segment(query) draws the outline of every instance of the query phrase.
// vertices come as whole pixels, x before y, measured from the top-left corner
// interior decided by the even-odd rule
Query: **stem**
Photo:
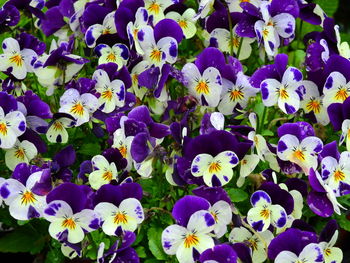
[[[239,58],[239,57],[242,45],[243,38],[242,36],[239,40],[239,45],[236,56],[237,58],[238,60]]]
[[[267,244],[263,237],[253,228],[242,219],[241,221],[242,221],[243,226],[247,228],[257,236],[258,238],[263,244],[265,248],[266,254],[267,252]]]
[[[262,128],[264,124],[265,116],[266,116],[267,108],[268,107],[264,106],[263,114],[261,119],[259,123],[259,126],[257,128],[257,133],[260,134],[262,130]]]
[[[147,213],[151,211],[161,211],[161,212],[169,214],[171,216],[172,216],[171,212],[168,211],[162,208],[158,207],[153,207],[151,208],[146,210],[145,208],[146,211]]]

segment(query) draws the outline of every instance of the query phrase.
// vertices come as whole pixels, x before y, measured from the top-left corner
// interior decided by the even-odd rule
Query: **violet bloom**
[[[162,234],[162,244],[165,252],[170,255],[175,255],[180,263],[188,262],[189,263],[195,262],[198,258],[199,254],[206,250],[206,249],[214,247],[214,241],[209,233],[214,229],[215,223],[215,219],[213,215],[206,210],[210,205],[205,199],[193,196],[186,196],[176,202],[174,206],[172,213],[178,224],[174,224],[167,227]]]
[[[8,4],[0,8],[0,26],[4,25],[5,26],[13,26],[17,25],[20,19],[20,13],[18,9],[15,6]]]
[[[46,199],[48,204],[44,210],[44,216],[46,220],[50,221],[49,232],[52,237],[62,242],[68,242],[73,244],[81,242],[84,239],[85,233],[98,229],[100,225],[100,220],[97,214],[91,209],[87,208],[87,194],[85,186],[80,186],[70,183],[64,183],[57,187],[48,194]]]
[[[200,258],[200,262],[203,263],[214,263],[218,262],[223,263],[236,263],[237,261],[237,255],[235,251],[230,245],[226,244],[219,244],[221,245],[217,245],[210,249],[205,250],[201,255]]]
[[[17,140],[14,145],[11,149],[6,150],[5,157],[5,162],[7,167],[12,171],[14,170],[18,163],[25,163],[29,164],[30,161],[36,156],[38,152],[34,144],[26,140],[20,141]]]
[[[127,30],[129,42],[131,47],[135,46],[136,52],[140,54],[143,54],[143,52],[138,39],[137,35],[139,31],[139,30],[148,25],[149,19],[149,14],[145,8],[143,7],[139,7],[135,15],[135,21],[130,21],[127,25]]]
[[[46,137],[49,142],[54,143],[67,143],[68,139],[68,133],[66,129],[72,127],[76,125],[76,121],[74,117],[69,114],[65,113],[55,113],[53,116],[52,122],[50,123],[46,132]]]
[[[348,81],[344,75],[339,72],[332,72],[328,77],[325,83],[325,85],[323,89],[324,96],[323,103],[325,105],[326,109],[330,104],[335,103],[342,103],[349,97],[350,93],[350,81]]]
[[[325,263],[338,263],[342,262],[343,258],[343,253],[341,249],[337,247],[334,247],[337,241],[339,232],[338,230],[338,226],[337,221],[333,219],[328,221],[328,222],[320,234],[319,239],[319,244],[323,251],[323,252]]]
[[[111,47],[106,44],[100,44],[94,48],[96,53],[99,57],[99,61],[98,62],[100,66],[100,64],[109,63],[114,63],[118,65],[118,69],[119,69],[124,65],[126,65],[129,58],[129,50],[127,46],[123,44],[119,43],[115,44]]]
[[[2,47],[4,54],[0,54],[0,59],[4,62],[0,64],[0,70],[6,73],[11,74],[18,79],[24,79],[28,72],[33,72],[34,68],[33,67],[35,62],[37,58],[37,54],[31,49],[25,48],[21,50],[18,41],[12,38],[6,38],[2,43]]]
[[[102,185],[107,184],[111,182],[111,180],[115,180],[117,178],[118,172],[116,166],[114,162],[110,163],[108,161],[104,156],[100,155],[96,155],[91,160],[94,171],[90,173],[89,178],[89,182],[92,188],[96,190],[100,188]]]
[[[35,166],[29,166],[26,164],[21,164],[16,167],[13,173],[12,178],[6,180],[1,186],[0,190],[1,196],[9,207],[9,211],[11,216],[18,220],[27,220],[31,218],[40,217],[43,215],[43,210],[46,204],[46,199],[45,195],[48,193],[43,193],[37,189],[37,184],[41,181],[43,177],[50,176],[50,170],[48,169],[41,170],[41,169]]]

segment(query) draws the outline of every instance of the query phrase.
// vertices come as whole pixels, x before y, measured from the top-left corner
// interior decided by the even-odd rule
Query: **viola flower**
[[[46,137],[49,142],[56,143],[67,143],[68,139],[68,133],[66,129],[66,128],[70,128],[75,126],[76,124],[76,120],[71,115],[64,113],[55,113],[53,116],[53,120],[50,124],[46,132]]]
[[[18,9],[14,6],[10,4],[9,4],[2,6],[0,9],[0,26],[7,26],[5,27],[13,26],[17,25],[20,19],[20,13]]]
[[[228,263],[237,263],[238,261],[237,254],[236,252],[230,245],[226,244],[218,244],[213,247],[206,250],[201,254],[200,258],[200,262],[203,263],[217,262]]]
[[[323,89],[324,96],[323,101],[324,106],[327,108],[330,104],[340,102],[338,103],[343,103],[350,94],[350,82],[347,82],[347,81],[343,74],[340,73],[335,71],[330,74],[327,79],[325,83],[325,85]]]
[[[160,20],[164,19],[164,10],[170,6],[174,4],[180,3],[179,2],[179,0],[145,0],[145,8],[148,12],[152,22],[153,22],[153,25],[156,25]]]
[[[124,83],[120,80],[116,79],[111,81],[106,71],[102,70],[103,69],[99,69],[94,72],[92,79],[96,81],[95,90],[101,95],[98,99],[99,108],[102,112],[109,113],[115,110],[116,107],[123,107],[125,102],[126,90]]]
[[[54,200],[49,202],[44,210],[44,218],[50,222],[49,230],[50,236],[60,241],[67,241],[70,243],[75,244],[81,242],[84,238],[86,232],[91,232],[99,227],[99,219],[92,209],[84,209],[76,213],[74,213],[70,205],[66,202],[62,200]]]
[[[304,108],[305,113],[310,113],[314,114],[315,118],[316,118],[317,122],[323,125],[327,125],[329,122],[329,117],[327,112],[327,108],[323,105],[324,96],[320,96],[320,94],[317,85],[313,82],[308,80],[304,80],[302,83],[305,88],[306,92],[303,96],[303,100],[300,102],[300,106],[303,110]]]
[[[230,151],[225,151],[220,153],[214,157],[209,154],[200,154],[196,156],[192,162],[191,169],[192,175],[196,177],[203,176],[204,183],[208,186],[222,186],[228,183],[231,179],[233,175],[233,168],[238,164],[239,160],[237,156],[234,152]]]
[[[25,117],[22,112],[18,111],[12,111],[6,114],[5,114],[4,110],[1,106],[0,109],[0,147],[4,149],[8,149],[13,148],[16,142],[17,138],[18,137],[22,135],[26,130],[26,121]]]
[[[256,230],[260,232],[266,231],[269,227],[271,223],[275,228],[280,228],[284,227],[287,221],[287,215],[285,209],[281,205],[273,204],[269,195],[265,191],[259,190],[252,194],[250,200],[253,207],[248,211],[247,216],[247,220],[250,225]]]
[[[24,140],[21,142],[17,140],[13,147],[10,149],[6,150],[5,159],[6,166],[12,171],[14,170],[18,163],[25,163],[29,164],[29,163],[37,154],[37,150],[34,144],[26,140]]]
[[[96,46],[94,50],[99,57],[98,65],[99,64],[110,63],[114,63],[118,65],[118,69],[120,69],[124,64],[125,66],[129,58],[129,50],[127,46],[123,44],[117,43],[119,44],[115,44],[111,47],[105,44],[100,44]]]
[[[229,237],[229,241],[234,244],[235,243],[240,243],[240,242],[244,243],[250,247],[252,251],[252,258],[253,262],[261,263],[265,261],[267,258],[266,250],[265,249],[265,245],[260,238],[256,236],[256,234],[251,233],[249,230],[243,227],[234,227],[230,233]],[[269,245],[271,241],[274,237],[271,231],[267,230],[260,233],[259,232],[260,237],[264,240],[267,246]]]
[[[92,164],[94,168],[94,170],[89,176],[89,182],[92,188],[96,190],[100,188],[102,185],[110,183],[111,181],[116,179],[118,174],[118,172],[115,163],[113,162],[110,164],[104,156],[100,155],[97,155],[92,158]]]
[[[313,243],[311,243],[304,247],[304,248],[299,255],[294,254],[293,252],[287,251],[283,251],[278,254],[274,262],[279,263],[283,263],[287,261],[292,263],[305,262],[313,262],[315,263],[320,262],[324,262],[323,252],[319,244]]]
[[[180,263],[185,262],[191,263],[195,261],[193,255],[195,250],[201,253],[207,249],[214,247],[214,242],[212,238],[209,234],[214,228],[215,224],[215,220],[212,214],[207,211],[203,210],[199,210],[192,214],[189,219],[186,227],[176,224],[168,226],[162,233],[162,243],[164,251],[169,255],[175,255]]]
[[[202,106],[216,107],[220,100],[220,95],[222,91],[222,81],[220,72],[216,68],[212,67],[206,68],[202,74],[201,74],[196,65],[192,63],[188,63],[183,67],[182,72],[188,84],[189,93],[195,97],[199,102],[200,100]]]
[[[148,62],[150,66],[154,65],[156,67],[161,67],[167,62],[171,64],[175,63],[177,58],[178,50],[178,44],[176,39],[172,37],[165,37],[161,38],[156,42],[153,29],[149,25],[139,30],[137,34],[139,43],[141,48],[143,52],[143,56],[144,60]]]
[[[270,2],[262,2],[260,6],[261,13],[263,19],[256,21],[254,27],[259,43],[264,43],[264,47],[266,52],[269,56],[276,56],[277,52],[280,45],[280,37],[287,39],[294,38],[295,24],[295,18],[291,14],[287,13],[280,13],[272,17],[269,10],[271,5]],[[290,9],[294,8],[291,5]]]
[[[141,100],[143,99],[148,90],[147,88],[140,85],[138,79],[140,74],[149,68],[149,63],[146,61],[141,61],[132,68],[130,75],[131,75],[132,83],[131,89],[132,89],[137,98],[138,98]]]
[[[223,79],[223,85],[222,98],[218,106],[218,110],[225,115],[231,115],[237,106],[238,106],[244,109],[247,105],[250,97],[254,97],[259,90],[250,85],[248,77],[243,74],[243,72],[239,72],[237,75],[237,79],[235,84],[228,80]]]
[[[316,214],[323,217],[329,217],[335,212],[340,215],[341,214],[340,209],[341,208],[345,209],[337,200],[336,194],[329,186],[327,181],[323,180],[319,172],[313,169],[310,169],[309,180],[312,190],[307,197],[307,202],[311,210]],[[349,189],[347,191],[349,194]]]
[[[113,34],[117,33],[117,31],[115,23],[115,11],[111,12],[111,13],[107,14],[103,21],[103,24],[96,24],[92,25],[86,30],[85,35],[85,41],[88,47],[91,48],[95,47],[96,43],[96,42],[100,36],[109,34]]]
[[[310,168],[316,169],[318,164],[317,155],[322,151],[323,147],[323,142],[319,138],[314,136],[310,136],[305,138],[300,142],[296,136],[290,134],[286,134],[281,137],[278,143],[277,152],[278,157],[282,160],[286,161],[290,161],[300,166],[307,175]]]
[[[11,74],[18,79],[24,79],[28,72],[33,72],[34,68],[33,67],[35,62],[37,58],[37,54],[33,50],[26,48],[21,50],[18,41],[12,38],[6,38],[2,43],[2,47],[4,54],[0,54],[0,58],[2,62],[0,65],[0,71]]]
[[[141,203],[137,199],[133,198],[129,198],[122,200],[118,207],[112,203],[106,202],[100,202],[95,206],[94,211],[100,214],[103,222],[102,227],[103,232],[108,235],[116,235],[117,231],[120,229],[124,231],[135,231],[138,225],[142,223],[144,219],[144,214],[143,209]]]
[[[328,221],[328,222],[325,227],[320,234],[319,240],[319,244],[323,251],[324,261],[326,263],[338,263],[342,262],[343,258],[343,253],[341,249],[337,247],[334,247],[338,238],[339,231],[338,230],[338,226],[335,219],[332,220]]]
[[[223,52],[225,52],[230,53],[231,47],[235,55],[239,55],[238,60],[243,60],[248,59],[250,55],[252,50],[251,45],[255,40],[254,38],[241,37],[235,33],[236,31],[237,25],[231,30],[233,31],[232,38],[231,37],[231,33],[227,29],[221,28],[217,28],[213,30],[210,34],[210,41],[214,41],[218,44],[218,48]],[[238,53],[239,50],[239,54]]]
[[[112,147],[118,149],[124,159],[125,158],[127,161],[127,166],[125,169],[128,171],[130,171],[132,167],[133,160],[131,154],[131,144],[134,137],[135,136],[130,136],[126,137],[125,134],[124,129],[121,128],[116,130],[113,134],[113,143]]]
[[[214,232],[217,238],[221,238],[227,231],[227,225],[231,223],[232,219],[232,210],[230,205],[227,201],[219,200],[211,206],[208,210],[213,216],[215,220],[215,223]]]
[[[228,6],[230,13],[235,12],[243,12],[243,8],[239,5],[244,2],[248,2],[256,7],[259,7],[261,3],[261,1],[259,0],[251,0],[247,1],[241,0],[227,0],[225,1]]]
[[[182,15],[174,11],[168,12],[165,17],[173,20],[176,21],[181,28],[186,39],[189,39],[193,37],[196,33],[197,29],[195,24],[193,20],[193,18],[196,14],[194,9],[190,8],[188,8]]]
[[[254,170],[258,164],[260,160],[258,155],[254,154],[250,154],[252,155],[246,155],[240,162],[240,167],[239,178],[238,178],[236,183],[238,187],[242,187],[245,181],[245,178],[249,176]]]
[[[292,114],[296,112],[299,108],[300,104],[300,98],[299,94],[303,76],[301,72],[297,68],[293,67],[288,67],[284,73],[281,82],[275,79],[269,78],[261,82],[260,87],[262,95],[263,102],[265,106],[274,106],[277,102],[279,107],[285,114]]]
[[[36,185],[46,173],[50,174],[50,170],[46,169],[42,171],[38,168],[34,169],[35,172],[29,175],[21,181],[16,179],[22,177],[25,173],[22,167],[17,166],[13,174],[13,178],[7,179],[2,185],[0,191],[1,195],[5,202],[9,207],[10,215],[14,218],[18,220],[27,220],[31,218],[41,217],[44,208],[46,204],[46,200],[45,196],[38,194],[35,190]]]
[[[201,0],[199,4],[198,10],[197,14],[192,18],[195,20],[196,20],[200,18],[205,18],[213,8],[215,0]]]
[[[75,126],[79,126],[89,121],[91,114],[97,110],[98,106],[98,99],[93,95],[89,93],[85,93],[80,95],[78,90],[72,88],[67,90],[63,94],[60,99],[60,106],[59,112],[67,113],[74,117],[77,121]]]
[[[143,54],[143,51],[140,46],[137,35],[139,31],[139,30],[148,25],[149,17],[149,15],[147,11],[148,10],[143,7],[141,7],[137,9],[135,16],[135,20],[134,22],[130,21],[127,25],[127,31],[130,45],[131,49],[134,45],[135,46],[136,52],[139,54]]]
[[[322,178],[328,185],[337,197],[343,195],[342,191],[346,184],[350,189],[350,163],[349,165],[350,157],[350,152],[345,151],[341,153],[339,160],[338,160],[331,156],[327,156],[323,158],[321,162],[322,172]]]

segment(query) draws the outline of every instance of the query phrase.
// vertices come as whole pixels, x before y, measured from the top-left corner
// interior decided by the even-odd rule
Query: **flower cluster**
[[[0,227],[27,237],[34,244],[18,251],[46,255],[46,262],[64,262],[64,257],[103,262],[177,261],[181,263],[238,262],[324,262],[341,263],[344,253],[336,245],[339,232],[350,229],[350,222],[345,212],[350,203],[350,50],[348,42],[342,42],[339,27],[331,16],[317,4],[301,0],[202,0],[198,1],[172,0],[8,0],[0,9],[1,52],[0,57],[0,147],[3,155],[0,191],[1,218],[10,218]],[[10,233],[0,243],[0,252],[17,252],[16,248],[3,248],[1,244],[12,242]],[[36,225],[43,226],[44,232],[36,231]]]

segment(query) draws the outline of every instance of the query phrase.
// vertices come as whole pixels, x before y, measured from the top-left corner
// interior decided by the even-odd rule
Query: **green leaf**
[[[345,213],[344,213],[340,215],[337,215],[336,213],[335,218],[336,219],[338,224],[339,224],[341,228],[347,231],[350,231],[350,221],[347,217]]]
[[[144,247],[140,246],[141,247],[138,247],[135,249],[137,253],[140,258],[146,258],[147,256],[146,252]]]
[[[44,228],[40,223],[32,223],[31,223],[20,226],[13,231],[7,234],[0,238],[0,252],[7,253],[25,252],[29,252],[32,254],[38,254],[44,247],[46,242],[47,236],[47,223]]]
[[[99,144],[97,143],[87,143],[83,145],[77,152],[82,154],[92,156],[96,155],[101,152],[101,148]]]
[[[328,16],[333,16],[337,10],[339,5],[339,0],[315,0],[314,3],[319,4],[319,5]]]
[[[149,240],[148,242],[149,248],[152,253],[157,260],[165,260],[167,257],[165,253],[161,244],[161,235],[163,230],[160,228],[153,227],[149,229],[147,233],[148,239]]]
[[[263,136],[274,136],[274,133],[272,131],[268,130],[263,130],[261,134]]]
[[[230,197],[232,202],[241,202],[247,199],[248,198],[248,194],[243,190],[236,188],[232,188],[234,189],[229,189],[227,192]]]
[[[65,261],[65,257],[62,253],[60,249],[51,249],[47,254],[45,259],[45,263],[63,263]]]

